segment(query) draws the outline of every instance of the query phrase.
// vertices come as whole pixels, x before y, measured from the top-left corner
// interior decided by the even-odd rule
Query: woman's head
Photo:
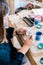
[[[5,0],[0,0],[0,40],[3,40],[4,36],[4,18],[8,12],[8,5]]]

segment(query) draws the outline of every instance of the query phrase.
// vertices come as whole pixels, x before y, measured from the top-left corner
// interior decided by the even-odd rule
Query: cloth
[[[14,29],[15,28],[8,27],[10,28],[6,29],[6,33],[7,31],[6,35],[8,42],[9,43],[4,42],[3,45],[1,41],[0,44],[0,65],[21,65],[22,62],[24,57],[24,54],[20,53],[22,52],[17,52],[17,49],[12,46],[11,41],[10,39],[14,36],[12,36]]]

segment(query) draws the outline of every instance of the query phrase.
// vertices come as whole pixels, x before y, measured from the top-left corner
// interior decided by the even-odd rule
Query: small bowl
[[[39,43],[37,47],[40,49],[43,49],[43,43]]]
[[[43,56],[40,60],[40,63],[43,64]]]
[[[41,29],[42,27],[43,26],[39,24],[35,26],[37,27],[35,28]]]

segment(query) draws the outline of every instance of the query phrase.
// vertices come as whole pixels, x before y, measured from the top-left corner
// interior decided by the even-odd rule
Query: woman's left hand
[[[26,30],[22,28],[19,28],[17,31],[17,33],[22,35],[26,34]]]

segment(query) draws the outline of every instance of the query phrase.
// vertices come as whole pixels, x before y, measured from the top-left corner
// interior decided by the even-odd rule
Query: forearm
[[[17,51],[23,53],[25,55],[29,49],[31,47],[29,46],[25,44],[24,46],[23,44],[23,47]]]
[[[13,36],[16,36],[17,29],[14,29]]]

